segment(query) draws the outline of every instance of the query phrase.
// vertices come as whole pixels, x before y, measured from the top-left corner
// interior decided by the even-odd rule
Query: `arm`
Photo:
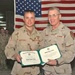
[[[62,57],[58,59],[57,58],[58,64],[70,63],[74,58],[75,49],[74,48],[74,35],[70,33],[72,32],[68,30],[64,32],[65,34],[64,40],[65,44],[65,51],[66,52],[62,53]]]
[[[8,42],[8,43],[5,48],[5,54],[8,60],[9,59],[15,60],[14,56],[16,52],[16,46],[17,40],[18,32],[14,31],[16,32],[13,32],[13,33]]]

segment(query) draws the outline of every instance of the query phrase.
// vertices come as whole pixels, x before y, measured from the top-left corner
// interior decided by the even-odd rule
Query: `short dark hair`
[[[25,10],[24,14],[25,16],[25,13],[29,13],[27,12],[34,13],[35,14],[34,10]]]

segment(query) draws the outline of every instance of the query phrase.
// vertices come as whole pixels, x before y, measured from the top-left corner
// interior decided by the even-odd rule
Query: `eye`
[[[52,14],[54,15],[49,15],[50,19],[52,17],[55,17],[59,15],[60,14]]]
[[[59,14],[54,14],[51,16],[55,17]]]

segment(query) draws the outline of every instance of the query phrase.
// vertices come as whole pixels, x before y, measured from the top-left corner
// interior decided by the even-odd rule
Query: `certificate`
[[[20,54],[21,58],[22,56],[21,62],[22,66],[34,65],[38,65],[39,64],[44,65],[47,61],[48,63],[48,59],[57,59],[61,57],[61,54],[59,49],[57,45],[55,44],[56,45],[52,45],[48,47],[38,50],[34,51],[21,51]]]
[[[47,61],[48,63],[48,59],[53,59],[51,60],[56,59],[61,57],[61,55],[59,49],[57,45],[53,45],[48,47],[47,47],[40,50],[40,55],[42,59],[42,61],[46,63]]]
[[[20,53],[21,58],[22,56],[21,62],[22,66],[25,65],[23,66],[32,65],[40,64],[40,58],[37,51],[23,51],[21,52]]]

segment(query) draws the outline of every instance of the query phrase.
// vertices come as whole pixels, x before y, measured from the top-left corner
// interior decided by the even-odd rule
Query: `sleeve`
[[[44,47],[44,40],[42,34],[42,30],[40,33],[40,38],[39,45],[39,49],[45,48]]]
[[[16,51],[15,52],[16,48],[16,44],[17,40],[18,32],[14,31],[12,35],[10,37],[8,43],[5,48],[5,54],[8,60],[9,59],[15,60],[14,57],[14,55]]]
[[[65,32],[64,40],[65,44],[65,51],[66,52],[62,53],[62,57],[58,59],[56,60],[58,60],[58,64],[63,64],[66,63],[64,64],[69,63],[74,59],[75,50],[74,45],[74,36],[71,32],[73,31],[68,30],[64,30]]]

